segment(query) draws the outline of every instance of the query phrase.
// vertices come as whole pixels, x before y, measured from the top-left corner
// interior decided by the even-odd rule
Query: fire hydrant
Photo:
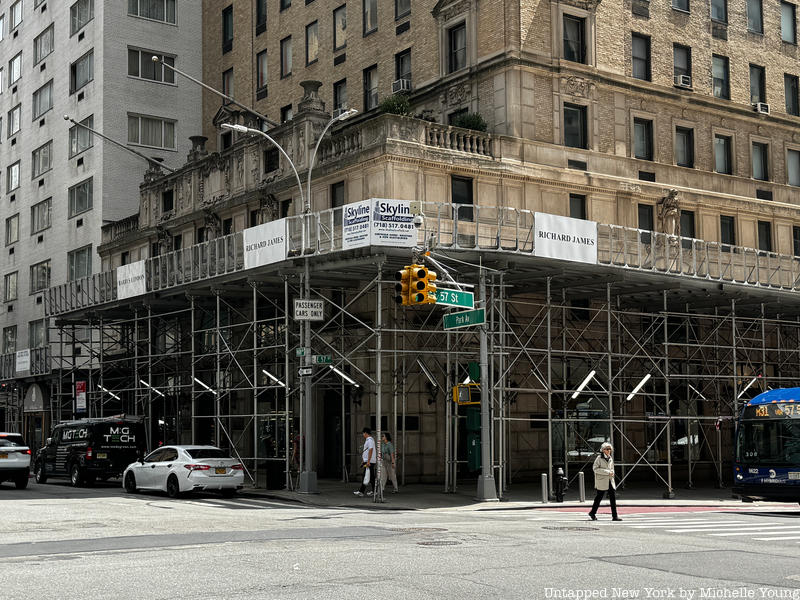
[[[555,480],[555,496],[557,502],[564,502],[564,492],[566,488],[567,484],[567,479],[564,473],[563,468],[559,467],[557,470]]]

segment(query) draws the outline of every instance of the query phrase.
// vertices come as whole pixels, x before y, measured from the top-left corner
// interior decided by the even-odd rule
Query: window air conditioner
[[[763,102],[759,102],[754,104],[753,103],[753,107],[756,112],[764,114],[770,114],[770,108],[769,104]]]
[[[683,88],[692,88],[692,80],[691,76],[687,75],[675,75],[674,80],[675,86]]]
[[[408,79],[397,79],[392,84],[392,93],[394,94],[404,92],[411,92],[411,81]]]

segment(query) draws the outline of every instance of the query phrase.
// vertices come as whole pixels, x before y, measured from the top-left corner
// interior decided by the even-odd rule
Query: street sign
[[[324,320],[324,300],[306,300],[294,299],[294,320],[301,320],[320,321]]]
[[[481,308],[481,309],[465,311],[449,314],[444,316],[444,329],[452,329],[483,324],[485,323],[485,309]]]
[[[332,364],[332,355],[312,355],[312,364],[319,365],[323,365]]]
[[[471,309],[474,308],[474,293],[470,292],[448,289],[440,289],[437,290],[436,304],[438,305],[462,307]]]
[[[301,377],[307,377],[312,375],[313,373],[313,367],[308,366],[310,367],[300,367],[298,371],[298,375]]]
[[[307,355],[308,351],[308,349],[303,347],[298,347],[296,348],[295,349],[295,353],[296,357],[303,357]]]

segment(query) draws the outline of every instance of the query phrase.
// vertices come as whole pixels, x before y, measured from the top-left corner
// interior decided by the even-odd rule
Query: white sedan
[[[244,467],[240,462],[232,458],[224,451],[213,446],[161,446],[139,461],[131,464],[124,471],[122,481],[127,492],[134,493],[138,490],[155,490],[166,491],[170,497],[175,498],[186,492],[208,490],[220,491],[224,496],[232,496],[244,485]]]

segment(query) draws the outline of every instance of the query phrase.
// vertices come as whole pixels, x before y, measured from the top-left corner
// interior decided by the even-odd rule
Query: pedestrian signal
[[[396,293],[395,300],[397,304],[406,305],[410,304],[410,301],[412,266],[403,266],[405,267],[395,273],[395,278],[397,282],[395,286]]]

